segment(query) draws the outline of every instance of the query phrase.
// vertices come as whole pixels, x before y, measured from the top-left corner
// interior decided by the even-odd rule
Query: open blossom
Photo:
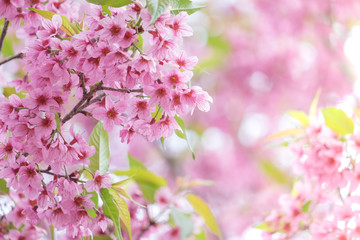
[[[38,32],[38,34],[39,38],[44,39],[51,37],[57,34],[58,29],[61,27],[62,23],[62,21],[61,16],[60,16],[56,14],[52,17],[52,20],[44,19],[43,20],[42,24],[45,29]]]
[[[96,191],[99,192],[101,188],[110,188],[111,186],[111,178],[108,174],[100,175],[100,172],[97,170],[94,175],[92,180],[87,181],[85,185],[85,189],[86,188],[88,192]]]
[[[108,97],[106,97],[105,100],[105,106],[96,108],[93,111],[93,115],[95,119],[102,120],[104,123],[104,129],[108,131],[112,129],[114,125],[119,125],[124,122],[125,118],[125,117],[121,115],[127,107],[127,104],[121,100],[115,103]]]

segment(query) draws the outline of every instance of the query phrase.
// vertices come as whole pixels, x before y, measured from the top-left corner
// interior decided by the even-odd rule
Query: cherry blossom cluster
[[[186,24],[187,14],[183,12],[175,15],[165,12],[153,25],[148,10],[139,3],[134,3],[124,8],[109,8],[109,12],[103,13],[101,6],[84,3],[78,7],[73,1],[14,1],[0,0],[0,15],[16,24],[24,21],[23,33],[27,38],[27,47],[19,56],[24,63],[25,77],[11,82],[19,94],[0,98],[0,129],[1,133],[0,158],[0,177],[6,180],[12,200],[16,203],[11,212],[3,217],[0,228],[0,233],[11,239],[22,236],[39,239],[39,223],[45,223],[59,230],[66,229],[67,235],[75,239],[111,230],[111,222],[104,214],[100,206],[96,207],[92,198],[97,197],[101,188],[111,188],[111,178],[109,173],[92,172],[87,169],[90,157],[95,154],[95,148],[89,145],[82,135],[78,133],[70,121],[74,116],[81,114],[103,122],[104,129],[109,132],[117,125],[120,129],[120,136],[123,142],[129,143],[134,134],[140,134],[150,141],[168,137],[179,127],[174,116],[192,113],[196,107],[207,112],[213,99],[198,86],[191,86],[192,70],[197,61],[196,57],[189,57],[181,48],[183,37],[191,36],[193,30]],[[28,7],[55,12],[49,21]],[[66,30],[68,13],[71,21],[76,22],[76,34],[72,36]],[[84,171],[92,175],[90,180],[83,177]],[[90,215],[91,210],[95,210],[95,215]],[[76,103],[72,102],[75,94]],[[20,99],[21,94],[26,96]]]
[[[359,206],[360,196],[359,188],[360,178],[360,168],[359,149],[360,143],[359,132],[349,133],[345,135],[337,133],[335,125],[329,125],[320,118],[316,121],[305,127],[303,133],[297,136],[295,142],[290,145],[294,158],[293,170],[297,176],[291,194],[282,195],[279,199],[280,208],[271,211],[262,224],[256,227],[264,230],[263,239],[281,240],[297,238],[303,239],[326,240],[334,239],[349,240],[360,239],[360,210]],[[359,120],[355,114],[354,122]]]

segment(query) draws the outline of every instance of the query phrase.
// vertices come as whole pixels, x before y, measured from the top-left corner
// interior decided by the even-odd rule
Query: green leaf
[[[11,95],[13,94],[17,95],[20,99],[22,99],[26,97],[25,92],[21,91],[22,92],[16,92],[16,89],[13,87],[4,87],[3,90],[3,95],[7,98]]]
[[[121,198],[115,190],[111,189],[109,191],[113,198],[116,205],[119,210],[120,220],[123,224],[125,226],[127,233],[128,231],[129,238],[130,240],[132,239],[131,224],[131,219],[127,203],[126,202],[123,198]]]
[[[352,119],[345,114],[346,113],[341,110],[333,107],[329,107],[331,108],[322,109],[322,113],[324,117],[325,121],[325,125],[331,129],[334,132],[340,135],[344,135],[353,133],[354,129],[354,124]]]
[[[153,112],[151,114],[152,117],[155,118],[155,122],[157,122],[161,119],[162,115],[162,108],[158,106],[156,106],[156,110]]]
[[[176,129],[175,132],[178,137],[183,139],[186,140],[187,140],[185,133],[178,129]]]
[[[122,7],[130,4],[134,2],[130,0],[86,0],[87,2],[98,5],[105,5],[113,7]]]
[[[120,219],[119,210],[114,202],[114,200],[108,189],[104,188],[103,188],[101,189],[100,190],[100,194],[103,201],[103,205],[102,208],[105,216],[106,216],[113,221],[115,229],[114,234],[117,240],[121,240],[123,239],[121,234]]]
[[[184,133],[185,131],[185,124],[183,120],[177,115],[175,115],[174,119],[175,119],[179,126],[183,131]]]
[[[137,48],[140,48],[138,49],[143,50],[143,38],[140,33],[139,35],[138,33],[137,43],[136,44]]]
[[[205,223],[211,231],[215,234],[222,240],[222,236],[219,228],[214,216],[213,215],[210,209],[206,203],[199,197],[195,195],[191,194],[187,194],[186,197],[189,202],[197,213],[204,219]]]
[[[199,234],[196,234],[194,235],[195,239],[193,240],[206,240],[205,230],[204,232],[203,228]]]
[[[273,230],[274,229],[270,226],[269,226],[267,222],[263,222],[262,224],[255,226],[254,227],[254,228],[266,231],[272,232]]]
[[[198,6],[193,4],[191,0],[171,0],[172,2],[171,14],[177,14],[183,11],[187,12],[190,15],[206,7],[204,6]]]
[[[99,171],[101,175],[105,174],[108,170],[109,166],[109,160],[110,156],[109,143],[108,134],[106,130],[104,130],[103,125],[101,121],[99,121],[94,128],[90,136],[89,143],[90,146],[94,146],[96,150],[96,152],[93,156],[89,158],[90,160],[89,168],[94,174],[96,170],[100,170]]]
[[[112,238],[110,236],[106,235],[94,235],[93,238],[93,240],[112,240]]]
[[[14,52],[12,44],[13,42],[10,37],[6,36],[3,43],[3,47],[1,52],[4,56],[11,57],[9,56],[14,56]]]
[[[105,5],[102,5],[102,9],[103,15],[108,14],[106,15],[111,16],[112,14],[110,10],[109,11],[109,6]]]
[[[4,194],[8,194],[9,192],[9,188],[7,187],[7,183],[4,179],[0,179],[0,195],[1,193]]]
[[[161,137],[160,139],[162,146],[163,150],[166,150],[165,140],[164,137]]]
[[[150,24],[153,24],[164,12],[169,6],[170,4],[170,0],[146,0],[147,4],[146,6],[151,16],[151,20]]]
[[[300,122],[303,127],[305,127],[309,125],[310,121],[308,117],[304,112],[300,111],[288,111],[288,115],[289,115],[295,119],[299,122]]]
[[[59,113],[57,113],[56,112],[55,117],[57,128],[57,130],[60,134],[61,130],[61,126],[60,123],[61,121],[59,115]]]
[[[70,36],[72,36],[78,33],[79,33],[79,31],[75,25],[69,21],[67,17],[60,15],[62,19],[62,25],[60,28],[63,32]],[[32,7],[28,8],[28,9],[33,11],[39,14],[43,17],[51,21],[53,16],[56,14],[56,13],[49,11],[40,10],[35,8],[30,8]]]
[[[195,161],[195,154],[192,148],[192,147],[189,142],[186,134],[186,130],[184,121],[177,115],[175,115],[174,119],[175,119],[182,131],[181,131],[178,129],[175,130],[176,135],[181,138],[185,140],[187,143],[188,147],[190,150],[192,154],[192,157]]]
[[[316,93],[316,94],[312,102],[310,107],[309,114],[311,116],[316,116],[317,111],[317,107],[321,92],[321,89],[319,89]]]
[[[128,199],[134,203],[135,204],[141,207],[144,207],[145,209],[145,206],[137,202],[122,188],[118,186],[112,186],[113,191],[114,190],[120,195]]]
[[[272,162],[267,160],[264,160],[259,162],[261,168],[266,175],[266,176],[272,180],[281,184],[287,184],[291,181],[288,175],[287,175],[273,164]]]
[[[95,205],[95,208],[98,208],[98,194],[96,191],[92,192],[91,192],[87,194],[91,194],[94,195],[90,198]]]
[[[128,176],[133,178],[135,182],[139,185],[141,190],[142,190],[144,196],[148,201],[153,202],[155,201],[154,197],[156,192],[159,188],[167,185],[167,183],[165,179],[161,177],[156,175],[148,170],[139,168],[134,168],[136,169],[132,169],[124,171],[114,171],[114,174],[121,176]]]
[[[128,153],[129,165],[130,169],[142,169],[147,170],[146,166],[139,160],[135,158],[135,157],[129,154]]]
[[[173,222],[176,226],[180,227],[181,231],[181,233],[180,235],[182,240],[186,239],[193,231],[194,225],[193,227],[193,223],[190,218],[190,217],[176,209],[177,208],[172,208],[171,211],[171,215]]]
[[[311,203],[311,200],[308,201],[302,206],[301,211],[303,213],[308,213],[309,212],[309,208]]]

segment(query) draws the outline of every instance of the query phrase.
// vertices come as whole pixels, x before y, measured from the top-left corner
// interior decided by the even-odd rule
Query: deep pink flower
[[[93,112],[93,117],[99,120],[103,121],[105,130],[110,131],[113,127],[115,125],[119,125],[123,123],[125,121],[126,117],[121,114],[126,110],[127,106],[127,105],[124,101],[119,101],[115,103],[109,98],[111,97],[106,97],[105,100],[105,107],[99,107],[94,109]]]

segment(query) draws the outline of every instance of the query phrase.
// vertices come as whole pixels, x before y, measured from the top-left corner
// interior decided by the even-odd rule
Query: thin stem
[[[127,88],[118,89],[107,87],[101,87],[101,90],[114,91],[127,93],[138,92],[142,93],[143,91],[142,87],[141,89],[125,89]]]
[[[23,58],[24,56],[24,54],[22,53],[20,53],[16,55],[4,60],[5,61],[0,62],[0,65],[2,65],[15,59]]]
[[[68,121],[75,115],[78,113],[79,109],[81,110],[83,109],[80,109],[83,103],[91,98],[93,94],[97,91],[101,90],[100,87],[101,89],[102,82],[101,82],[97,85],[86,94],[83,94],[83,97],[81,99],[69,113],[62,119],[62,123],[64,123]]]
[[[87,90],[85,86],[84,74],[83,73],[79,73],[78,75],[81,81],[81,86],[83,90],[83,95],[86,95],[87,94]]]
[[[9,22],[5,17],[5,22],[3,28],[0,38],[0,54],[3,46],[3,45],[5,37],[7,33],[7,31],[9,24],[10,20]]]

